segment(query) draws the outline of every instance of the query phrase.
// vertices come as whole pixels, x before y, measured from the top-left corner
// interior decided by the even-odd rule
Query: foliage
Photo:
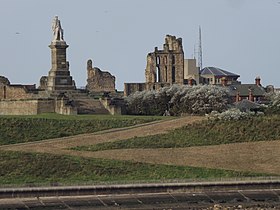
[[[223,120],[227,121],[234,120],[239,120],[248,118],[252,117],[256,115],[263,115],[263,113],[261,112],[256,112],[258,113],[252,112],[243,112],[238,109],[234,108],[227,110],[224,112],[220,113],[216,111],[212,111],[211,113],[206,115],[208,119],[213,120]]]
[[[100,150],[120,149],[133,148],[171,148],[195,146],[214,145],[244,142],[268,140],[276,140],[280,138],[280,118],[277,116],[258,116],[237,120],[224,121],[220,120],[212,121],[207,120],[180,128],[170,132],[169,133],[143,137],[137,137],[130,139],[117,141],[115,142],[102,143],[95,145],[78,147],[74,149],[81,150],[95,151]]]
[[[238,172],[227,170],[199,168],[195,167],[175,166],[148,164],[126,161],[122,161],[94,159],[66,156],[62,156],[49,154],[23,153],[19,152],[10,152],[0,151],[0,185],[7,185],[12,184],[31,185],[39,184],[43,185],[56,184],[76,184],[106,182],[110,181],[119,182],[144,181],[152,181],[156,180],[161,181],[171,179],[201,179],[234,177],[253,176],[257,176],[258,174],[247,172]]]
[[[226,110],[228,101],[228,91],[225,87],[207,85],[189,86],[183,86],[173,85],[170,87],[165,87],[156,92],[155,90],[147,91],[137,92],[127,97],[126,100],[129,114],[152,115],[163,115],[165,112],[165,110],[169,110],[173,115],[179,115],[183,113],[196,114],[202,114],[209,113],[212,111],[218,111],[220,112]]]
[[[265,110],[265,113],[268,114],[280,114],[280,92],[275,92],[271,93],[268,93],[266,96],[266,97],[270,102]]]
[[[74,116],[47,115],[37,116],[0,116],[0,145],[42,140],[45,139],[55,138],[74,135],[85,133],[90,133],[102,130],[113,128],[124,127],[138,124],[148,122],[159,119],[154,117],[121,116],[91,116],[86,117]]]

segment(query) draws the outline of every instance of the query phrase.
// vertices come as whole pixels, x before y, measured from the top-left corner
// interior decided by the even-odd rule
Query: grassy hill
[[[131,139],[116,141],[114,142],[102,143],[90,146],[85,146],[74,148],[78,150],[95,151],[117,149],[140,148],[169,148],[188,147],[195,146],[214,145],[234,143],[243,142],[247,142],[280,139],[280,117],[275,115],[271,116],[253,117],[253,118],[235,121],[205,121],[193,124],[177,129],[166,134],[155,135],[144,137],[135,137]]]
[[[161,117],[129,116],[122,116],[100,115],[87,115],[69,116],[54,114],[41,114],[43,115],[27,116],[0,116],[0,145],[19,143],[54,138],[69,136],[86,133],[90,133],[102,130],[113,128],[117,128],[130,126],[142,123],[150,122],[155,120],[164,119]]]
[[[228,170],[200,168],[196,167],[175,166],[148,164],[126,161],[122,161],[95,159],[46,154],[29,153],[0,151],[0,185],[25,185],[30,186],[39,184],[42,185],[65,184],[89,184],[105,182],[127,183],[137,181],[161,181],[173,179],[215,179],[237,177],[248,177],[260,176],[261,174],[242,172],[237,172]]]
[[[34,185],[39,184],[43,185],[58,184],[77,184],[111,182],[124,183],[144,181],[146,182],[157,181],[166,181],[172,179],[189,179],[194,180],[264,176],[268,174],[261,174],[220,169],[212,169],[199,167],[177,166],[144,163],[128,161],[109,160],[59,155],[32,153],[0,151],[0,185]],[[93,151],[102,150],[132,148],[165,148],[186,147],[208,145],[228,144],[237,142],[280,139],[280,118],[277,116],[264,116],[238,121],[205,121],[189,125],[165,134],[143,137],[136,137],[131,139],[76,148],[76,149]],[[6,138],[0,137],[2,143],[9,143],[22,142],[32,140],[39,140],[47,137],[52,138],[67,135],[72,135],[84,132],[90,132],[115,127],[121,127],[163,118],[124,116],[116,117],[84,116],[78,117],[54,116],[48,115],[46,116],[20,117],[0,117],[1,127],[0,125],[1,133],[10,134]],[[7,127],[3,129],[3,125]]]

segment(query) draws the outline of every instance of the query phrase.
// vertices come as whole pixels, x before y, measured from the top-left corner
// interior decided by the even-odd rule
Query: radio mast
[[[202,47],[201,32],[201,28],[199,25],[199,42],[198,57],[198,65],[201,71],[202,67],[203,69],[202,56]]]

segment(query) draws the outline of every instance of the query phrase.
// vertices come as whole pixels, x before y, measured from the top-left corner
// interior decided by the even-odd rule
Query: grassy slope
[[[280,116],[265,116],[263,117],[254,117],[254,118],[237,121],[207,121],[190,125],[173,131],[166,134],[143,137],[136,137],[131,139],[114,142],[103,143],[91,146],[87,146],[75,148],[75,149],[93,151],[114,149],[135,148],[167,148],[184,147],[208,145],[215,145],[242,142],[266,140],[273,140],[280,139]]]
[[[178,166],[156,165],[150,164],[136,163],[125,161],[116,161],[96,159],[89,159],[76,157],[62,156],[46,154],[37,154],[14,152],[8,152],[0,151],[0,185],[5,185],[14,184],[18,185],[33,184],[39,184],[48,185],[51,183],[78,184],[78,183],[112,181],[121,182],[138,181],[143,180],[148,181],[172,179],[207,179],[211,178],[215,179],[220,178],[240,177],[247,176],[257,176],[261,174],[237,172],[227,170],[211,169]]]
[[[124,127],[152,121],[157,120],[163,118],[157,117],[149,117],[127,116],[116,116],[104,115],[100,116],[96,115],[86,116],[85,115],[79,116],[69,116],[53,114],[43,114],[45,115],[27,116],[0,116],[0,145],[42,140],[47,139],[68,136],[85,133],[90,133],[102,130],[113,128]]]

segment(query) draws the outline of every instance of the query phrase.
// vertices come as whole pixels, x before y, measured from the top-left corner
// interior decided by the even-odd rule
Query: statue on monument
[[[53,37],[53,41],[64,41],[63,36],[63,30],[61,26],[60,19],[59,21],[58,16],[55,16],[52,23]]]

